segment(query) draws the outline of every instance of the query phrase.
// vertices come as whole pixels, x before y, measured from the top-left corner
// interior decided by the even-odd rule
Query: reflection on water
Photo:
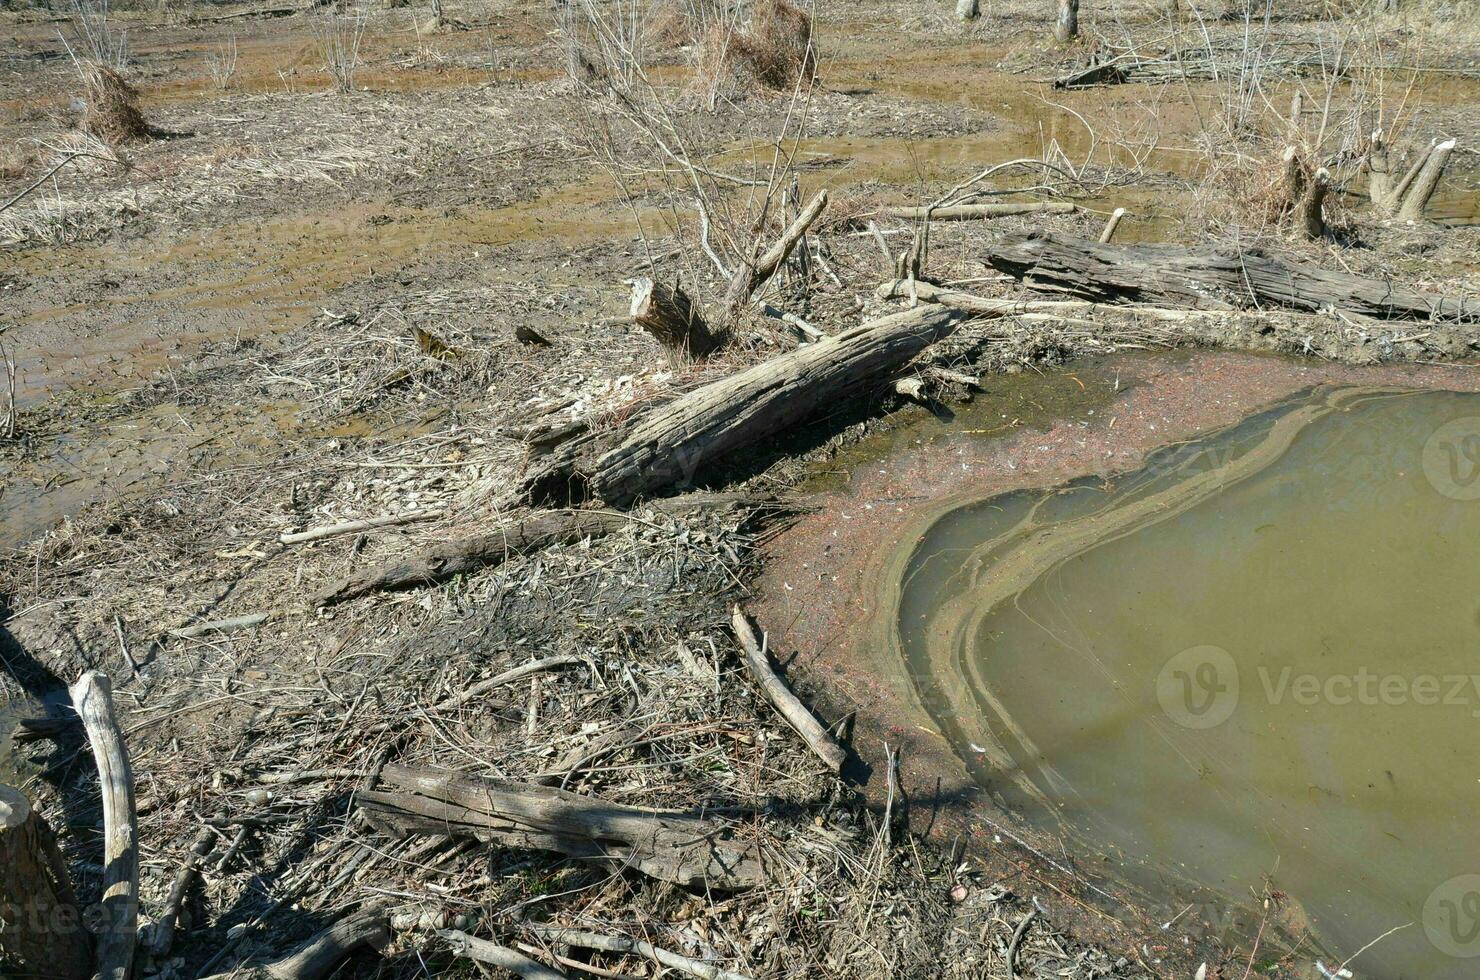
[[[1480,798],[1473,762],[1480,710],[1480,396],[1346,388],[1318,390],[1204,440],[1164,450],[1137,474],[988,499],[946,514],[912,550],[899,595],[899,640],[917,691],[978,779],[1011,799],[1044,828],[1077,840],[1080,854],[1103,855],[1101,870],[1158,891],[1203,888],[1232,912],[1268,889],[1286,893],[1335,963],[1396,928],[1351,963],[1364,976],[1473,978],[1480,956],[1480,832],[1469,817]]]

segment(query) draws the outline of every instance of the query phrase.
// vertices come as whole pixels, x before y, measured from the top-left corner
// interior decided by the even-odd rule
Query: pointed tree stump
[[[634,321],[661,344],[673,360],[705,359],[724,344],[727,336],[722,332],[712,330],[684,291],[676,286],[671,288],[650,278],[641,278],[634,281],[630,312]]]
[[[93,944],[50,827],[19,790],[0,784],[0,976],[61,980],[88,980],[94,973]]]

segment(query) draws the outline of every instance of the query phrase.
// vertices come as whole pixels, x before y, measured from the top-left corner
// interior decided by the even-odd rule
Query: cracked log
[[[363,792],[357,796],[361,814],[380,832],[394,836],[417,835],[475,839],[562,853],[573,858],[617,868],[631,867],[655,879],[685,886],[734,891],[759,885],[767,878],[755,843],[736,839],[723,823],[690,814],[624,806],[542,785],[489,778],[479,778],[390,764],[382,770],[382,784],[392,789]]]
[[[1138,302],[1203,310],[1257,309],[1275,306],[1310,312],[1329,307],[1379,319],[1458,320],[1480,316],[1480,304],[1474,300],[1402,289],[1390,281],[1363,277],[1279,259],[1259,251],[1211,247],[1194,248],[1166,245],[1111,245],[1043,232],[1005,235],[987,249],[985,263],[1036,288],[1102,302]]]

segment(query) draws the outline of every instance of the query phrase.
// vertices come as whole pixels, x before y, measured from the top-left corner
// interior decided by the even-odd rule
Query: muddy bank
[[[990,763],[990,739],[966,756],[927,710],[899,657],[895,620],[903,560],[937,519],[967,503],[1015,490],[1051,486],[1085,476],[1102,478],[1107,490],[1157,449],[1226,426],[1318,384],[1391,385],[1422,389],[1480,392],[1480,378],[1471,367],[1353,368],[1239,354],[1198,352],[1168,356],[1127,355],[1097,359],[1046,372],[994,378],[987,391],[949,421],[919,416],[864,438],[818,469],[807,487],[821,507],[768,544],[765,569],[757,584],[758,618],[835,716],[855,715],[855,746],[860,759],[876,766],[889,744],[902,752],[907,794],[925,826],[947,839],[959,834],[984,842],[1015,837],[1024,853],[1050,857],[1062,888],[1120,922],[1111,926],[1100,914],[1084,915],[1083,929],[1174,946],[1216,962],[1225,943],[1234,949],[1253,935],[1224,921],[1211,928],[1203,912],[1220,901],[1170,879],[1150,889],[1121,880],[1106,858],[1076,850],[1076,841],[1031,825],[1008,801],[1011,777]],[[1308,925],[1298,906],[1290,903],[1279,918],[1289,954],[1298,957]],[[1200,909],[1170,932],[1158,927],[1189,901]],[[872,796],[883,791],[877,778],[865,782]]]

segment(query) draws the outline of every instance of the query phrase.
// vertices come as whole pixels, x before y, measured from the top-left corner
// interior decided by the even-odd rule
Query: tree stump
[[[963,22],[973,21],[979,18],[980,13],[978,0],[958,0],[956,7],[956,15],[958,19]]]
[[[49,825],[31,806],[25,795],[8,786],[0,785],[0,975],[58,980],[88,980],[94,973],[92,937],[85,928],[79,907]]]
[[[630,313],[634,321],[657,340],[674,360],[703,359],[722,346],[725,340],[725,333],[712,330],[684,291],[676,286],[672,288],[648,278],[640,278],[634,282]]]
[[[1067,44],[1078,36],[1078,16],[1079,0],[1059,0],[1058,7],[1058,16],[1054,30],[1055,39],[1061,44]]]

